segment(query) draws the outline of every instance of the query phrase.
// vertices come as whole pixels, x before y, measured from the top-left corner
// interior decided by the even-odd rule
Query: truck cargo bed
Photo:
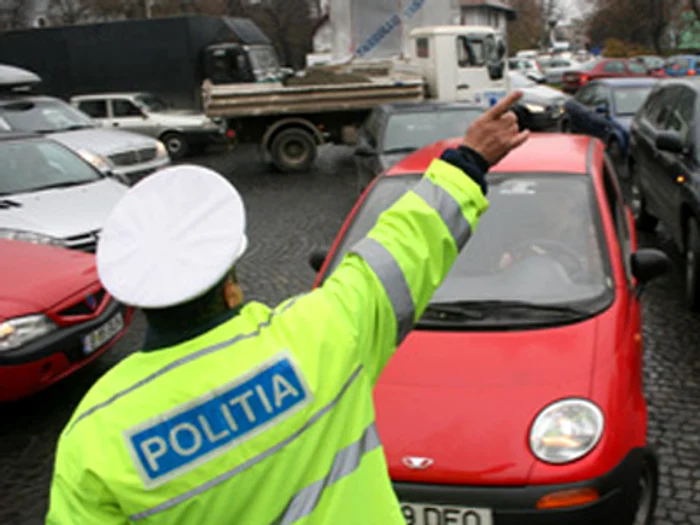
[[[203,99],[205,111],[211,117],[237,118],[254,116],[333,112],[371,109],[380,104],[411,101],[419,101],[424,99],[424,84],[422,79],[414,77],[376,77],[369,78],[369,82],[340,84],[285,86],[280,83],[214,85],[206,82],[203,88]]]

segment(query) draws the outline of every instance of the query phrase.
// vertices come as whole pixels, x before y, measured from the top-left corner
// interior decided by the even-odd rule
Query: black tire
[[[658,219],[649,213],[646,208],[646,204],[641,186],[639,182],[639,177],[634,168],[634,164],[628,163],[629,190],[629,204],[634,216],[636,225],[639,230],[649,232],[654,231],[658,224]]]
[[[696,219],[690,218],[687,224],[687,230],[685,246],[685,301],[689,309],[696,311],[700,310],[700,228]]]
[[[659,480],[658,463],[657,456],[650,451],[644,456],[640,473],[637,500],[637,509],[632,525],[652,525],[657,504]]]
[[[187,154],[189,150],[189,145],[184,137],[181,133],[173,132],[164,134],[161,138],[161,140],[165,145],[171,159],[174,160],[178,160],[184,158]]]
[[[317,153],[317,146],[314,137],[307,131],[300,129],[289,129],[279,133],[272,142],[270,150],[273,162],[277,168],[283,172],[304,172],[309,170],[316,159]]]

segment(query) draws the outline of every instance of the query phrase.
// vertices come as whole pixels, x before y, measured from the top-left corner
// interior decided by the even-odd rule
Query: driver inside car
[[[587,202],[578,202],[571,193],[549,194],[546,203],[541,206],[540,218],[535,227],[527,228],[528,234],[522,236],[505,247],[499,261],[499,268],[504,271],[518,262],[529,257],[547,257],[560,263],[565,269],[570,278],[575,281],[588,281],[604,271],[591,261],[601,261],[595,228],[588,218]]]

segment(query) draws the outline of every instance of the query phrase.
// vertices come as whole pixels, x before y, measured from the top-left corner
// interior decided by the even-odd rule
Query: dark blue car
[[[698,72],[698,67],[700,67],[700,57],[693,55],[677,55],[669,58],[666,63],[665,72],[669,77],[674,77],[695,76]]]
[[[658,81],[652,78],[617,78],[591,81],[564,105],[564,113],[561,119],[561,131],[589,135],[599,138],[607,145],[609,154],[615,162],[621,164],[627,153],[629,141],[629,132],[632,119]]]

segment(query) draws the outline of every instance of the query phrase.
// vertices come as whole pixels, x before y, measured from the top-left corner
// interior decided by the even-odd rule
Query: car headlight
[[[0,228],[0,239],[12,240],[26,242],[34,244],[39,244],[63,247],[65,246],[64,240],[47,235],[35,232],[4,228]]]
[[[44,315],[32,315],[10,319],[4,322],[0,322],[0,352],[12,350],[56,330],[56,325]]]
[[[552,403],[540,413],[535,420],[530,433],[530,447],[534,455],[539,459],[547,463],[562,464],[575,461],[587,455],[598,443],[602,435],[604,427],[604,417],[601,410],[592,402],[582,399],[568,399]]]
[[[524,104],[525,108],[531,113],[543,113],[546,111],[546,107],[541,105],[535,104]]]
[[[157,158],[164,158],[169,156],[166,146],[160,141],[158,141],[156,146],[157,154]]]
[[[101,156],[89,151],[81,149],[77,151],[77,152],[84,160],[103,173],[107,173],[111,171],[112,167],[108,160]]]

